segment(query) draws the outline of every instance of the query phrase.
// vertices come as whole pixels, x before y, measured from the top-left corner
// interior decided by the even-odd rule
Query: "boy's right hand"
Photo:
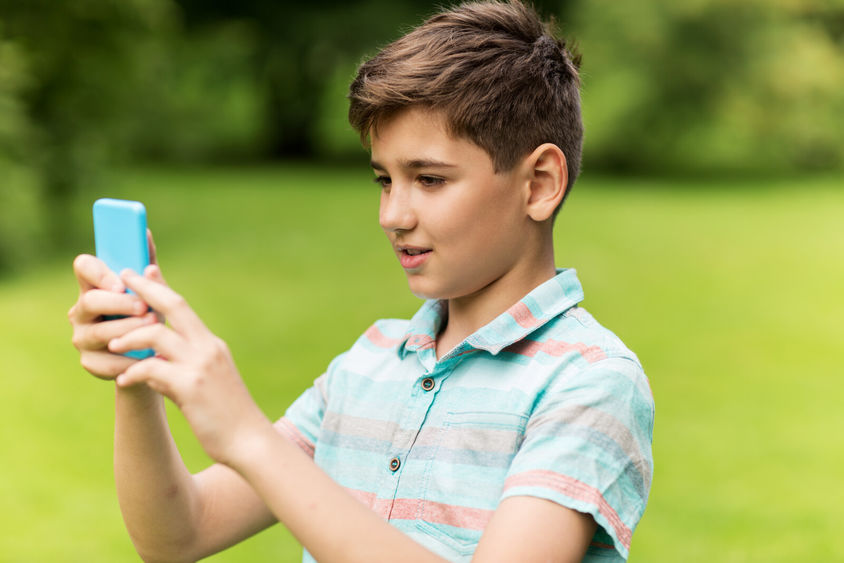
[[[80,352],[80,363],[90,373],[102,379],[112,379],[126,370],[136,360],[109,352],[107,346],[109,341],[142,326],[157,322],[156,314],[148,312],[148,306],[137,296],[125,293],[125,286],[117,275],[109,270],[103,262],[94,256],[83,254],[74,259],[73,267],[80,289],[79,297],[67,314],[73,329],[72,343]],[[103,320],[104,315],[124,315],[127,317],[113,320]]]

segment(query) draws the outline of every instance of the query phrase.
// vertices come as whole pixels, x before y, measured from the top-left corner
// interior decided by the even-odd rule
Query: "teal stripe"
[[[504,496],[520,494],[546,498],[567,507],[592,514],[600,526],[593,540],[616,548],[589,551],[584,561],[622,561],[628,554],[618,530],[634,530],[647,502],[653,470],[652,450],[653,397],[637,357],[614,335],[578,305],[584,295],[573,270],[560,270],[557,276],[529,293],[518,308],[522,325],[506,312],[468,338],[450,355],[438,360],[432,347],[421,344],[434,337],[442,323],[443,303],[428,300],[411,320],[381,320],[346,353],[332,362],[324,376],[288,409],[286,416],[315,446],[315,462],[342,486],[377,498],[376,506],[385,512],[393,501],[401,504],[401,518],[391,523],[450,561],[468,561],[479,537],[477,514],[489,514]],[[576,482],[598,493],[586,499],[560,492],[558,484]],[[504,490],[504,482],[513,475],[541,476],[526,485]],[[388,466],[392,457],[401,459],[401,467],[394,473]],[[433,377],[434,390],[424,391],[422,379]],[[466,529],[451,524],[465,515]],[[533,355],[514,353],[528,346]],[[606,518],[608,511],[616,515],[614,524]]]

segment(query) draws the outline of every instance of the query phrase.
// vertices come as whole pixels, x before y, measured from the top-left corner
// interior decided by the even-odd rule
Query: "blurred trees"
[[[417,0],[327,0],[293,5],[265,0],[87,0],[79,2],[42,0],[0,0],[0,271],[59,245],[77,245],[66,223],[68,203],[79,186],[97,185],[97,172],[108,163],[161,161],[202,163],[319,156],[335,159],[359,154],[358,140],[345,121],[345,91],[359,60],[435,10],[434,4]],[[844,0],[715,0],[614,2],[610,0],[537,0],[541,13],[557,15],[564,34],[578,43],[584,55],[582,71],[586,140],[586,169],[645,173],[751,170],[780,171],[839,169],[844,165]]]
[[[397,35],[397,27],[401,22],[418,21],[431,10],[430,3],[410,0],[387,2],[383,0],[325,0],[291,6],[265,0],[176,0],[184,15],[186,33],[190,36],[237,22],[249,28],[251,57],[248,63],[256,82],[257,93],[262,105],[261,150],[265,156],[272,158],[288,156],[312,156],[319,152],[322,140],[315,123],[321,116],[323,96],[339,70],[345,71],[342,82],[351,82],[355,65],[366,50]],[[342,108],[345,103],[341,95],[333,105]]]
[[[776,172],[840,168],[844,162],[844,2],[832,0],[791,0],[774,3],[766,0],[696,0],[675,3],[668,0],[641,0],[635,3],[594,0],[579,2],[572,27],[584,46],[584,91],[587,143],[585,155],[591,167],[619,171],[670,172],[742,170]]]
[[[138,87],[139,71],[158,35],[165,27],[170,7],[166,0],[135,0],[131,2],[53,2],[49,0],[0,0],[0,148],[0,270],[39,256],[67,241],[73,230],[68,228],[68,203],[78,186],[91,181],[98,167],[105,163],[109,148],[119,137],[121,124],[131,115],[136,100],[145,94]]]

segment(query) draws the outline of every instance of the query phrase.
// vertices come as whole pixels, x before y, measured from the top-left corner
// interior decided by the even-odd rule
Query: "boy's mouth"
[[[415,247],[399,247],[399,260],[403,268],[410,270],[414,270],[421,267],[426,261],[432,250],[430,249]]]

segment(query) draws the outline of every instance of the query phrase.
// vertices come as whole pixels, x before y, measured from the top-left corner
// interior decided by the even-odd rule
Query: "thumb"
[[[178,380],[178,375],[171,363],[159,357],[153,357],[133,364],[117,377],[115,381],[119,387],[129,387],[145,382],[150,388],[176,402],[176,384]]]
[[[144,270],[144,277],[145,277],[155,282],[168,287],[166,282],[161,272],[160,267],[156,264],[149,264]],[[159,322],[164,323],[165,321],[164,315],[156,311],[155,312]]]

